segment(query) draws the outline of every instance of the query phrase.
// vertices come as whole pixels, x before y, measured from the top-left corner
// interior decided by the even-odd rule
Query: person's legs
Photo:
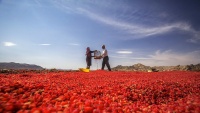
[[[109,57],[106,57],[106,65],[109,71],[111,71],[110,65],[109,62]]]
[[[87,65],[87,67],[85,68],[90,69],[91,63],[91,58],[87,57],[86,59]]]
[[[87,64],[86,68],[88,68],[88,58],[86,56],[86,64]]]
[[[104,70],[105,64],[105,58],[103,58],[102,65],[101,71],[102,70]]]

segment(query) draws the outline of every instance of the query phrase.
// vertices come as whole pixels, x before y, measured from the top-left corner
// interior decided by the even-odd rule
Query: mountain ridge
[[[183,65],[171,66],[152,66],[154,67],[144,65],[140,63],[136,64],[135,64],[131,66],[125,66],[119,65],[113,68],[112,69],[112,70],[117,71],[139,71],[150,72],[154,72],[169,71],[200,71],[200,63],[198,64]]]
[[[44,68],[40,66],[33,64],[20,63],[10,62],[0,62],[0,69],[13,69],[18,70],[22,69],[35,70],[43,70]]]

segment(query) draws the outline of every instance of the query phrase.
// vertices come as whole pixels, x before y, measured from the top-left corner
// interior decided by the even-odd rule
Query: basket
[[[101,59],[101,52],[99,51],[95,51],[94,54],[94,59]]]

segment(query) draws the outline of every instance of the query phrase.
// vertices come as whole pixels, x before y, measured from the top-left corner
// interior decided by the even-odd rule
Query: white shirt
[[[103,57],[108,56],[108,53],[106,49],[103,49],[102,56]]]

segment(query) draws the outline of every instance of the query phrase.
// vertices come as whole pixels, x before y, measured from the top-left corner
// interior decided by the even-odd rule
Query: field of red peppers
[[[49,113],[53,112],[64,113],[151,113],[185,113],[183,112],[192,113],[200,113],[200,72],[183,72],[179,71],[167,72],[154,72],[150,73],[144,72],[119,72],[97,71],[93,71],[88,73],[80,72],[42,72],[38,73],[32,72],[27,72],[15,74],[0,74],[0,113],[7,113]]]

